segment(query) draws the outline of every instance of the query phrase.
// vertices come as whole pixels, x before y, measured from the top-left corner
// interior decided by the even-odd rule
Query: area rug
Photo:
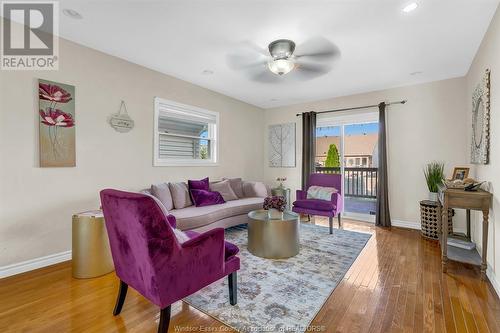
[[[370,234],[334,229],[333,235],[329,235],[329,229],[325,227],[301,223],[300,230],[301,249],[299,254],[292,258],[280,260],[263,259],[250,254],[247,249],[247,227],[237,227],[226,230],[226,239],[240,247],[241,268],[238,272],[238,304],[232,307],[229,302],[227,277],[205,288],[185,299],[187,303],[240,332],[304,332],[329,296],[344,276],[371,236]]]

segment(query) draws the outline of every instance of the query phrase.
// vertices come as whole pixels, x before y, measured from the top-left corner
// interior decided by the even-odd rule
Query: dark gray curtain
[[[309,175],[315,171],[315,158],[316,138],[315,134],[316,128],[316,112],[311,111],[311,112],[302,113],[302,189],[305,190],[309,176]]]
[[[388,181],[387,170],[387,160],[386,137],[386,104],[383,102],[379,104],[379,128],[378,151],[379,156],[378,169],[377,203],[376,214],[376,226],[391,227],[391,221],[389,207]]]

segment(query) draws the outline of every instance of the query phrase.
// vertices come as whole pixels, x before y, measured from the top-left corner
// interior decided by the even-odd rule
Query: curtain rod
[[[317,114],[328,113],[343,111],[354,110],[370,108],[375,108],[379,106],[378,104],[374,104],[376,105],[371,105],[365,106],[355,107],[339,109],[323,111],[317,112]],[[406,100],[401,100],[401,101],[386,103],[386,105],[403,104],[404,104],[408,101]],[[303,113],[299,113],[295,115],[297,116],[301,116],[302,114]]]

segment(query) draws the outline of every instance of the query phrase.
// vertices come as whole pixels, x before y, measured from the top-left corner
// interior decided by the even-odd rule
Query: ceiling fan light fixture
[[[268,62],[268,67],[270,71],[278,75],[284,75],[288,73],[293,70],[295,66],[294,62],[290,59],[275,59]]]
[[[414,11],[418,6],[419,5],[415,2],[411,2],[413,3],[410,3],[403,8],[403,12],[408,13]]]

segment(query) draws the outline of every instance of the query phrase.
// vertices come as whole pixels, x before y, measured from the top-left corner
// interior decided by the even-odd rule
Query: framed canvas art
[[[38,84],[39,108],[39,147],[40,167],[74,167],[76,163],[75,138],[75,87],[70,85],[39,79]]]
[[[296,151],[295,147],[296,143],[295,123],[287,123],[289,124],[269,125],[268,143],[269,149],[269,167],[296,167]]]

